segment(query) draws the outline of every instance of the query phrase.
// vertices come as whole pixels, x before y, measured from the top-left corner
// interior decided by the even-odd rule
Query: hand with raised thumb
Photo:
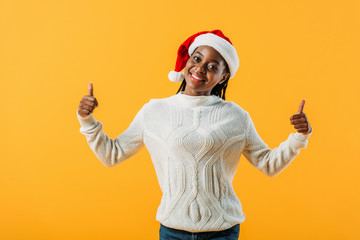
[[[93,95],[93,84],[90,82],[89,81],[88,88],[88,95],[83,96],[83,97],[80,102],[79,106],[78,113],[81,117],[85,117],[91,114],[95,108],[96,107],[98,107],[98,103],[96,98]]]
[[[305,104],[305,100],[303,99],[300,104],[299,106],[298,113],[291,116],[290,121],[291,124],[295,126],[294,127],[297,131],[298,132],[303,134],[304,135],[309,134],[311,130],[311,126],[310,126],[309,122],[305,113],[303,113],[303,109]]]

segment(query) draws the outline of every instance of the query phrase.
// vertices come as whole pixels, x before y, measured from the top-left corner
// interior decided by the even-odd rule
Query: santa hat
[[[171,81],[176,82],[180,82],[184,79],[185,75],[181,70],[185,67],[188,60],[191,55],[197,47],[205,45],[212,47],[220,53],[225,60],[228,65],[230,73],[230,78],[233,78],[239,66],[239,59],[237,53],[230,40],[219,30],[214,30],[212,31],[205,31],[199,32],[191,36],[179,47],[174,71],[169,72],[168,77]]]

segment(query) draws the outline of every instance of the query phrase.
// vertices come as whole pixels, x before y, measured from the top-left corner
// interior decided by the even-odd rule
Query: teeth
[[[201,80],[203,79],[201,79],[196,76],[192,74],[192,76],[196,79]]]

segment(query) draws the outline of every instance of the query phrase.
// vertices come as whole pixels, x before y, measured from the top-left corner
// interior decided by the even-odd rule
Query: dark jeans
[[[220,231],[214,231],[202,232],[194,233],[186,231],[170,228],[160,224],[160,231],[159,229],[160,236],[160,240],[236,240],[239,238],[240,230],[240,224],[235,225],[231,228]]]

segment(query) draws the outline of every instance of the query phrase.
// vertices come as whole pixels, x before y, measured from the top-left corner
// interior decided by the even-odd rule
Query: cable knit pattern
[[[278,147],[271,150],[263,141],[258,134],[248,112],[233,102],[224,100],[214,95],[206,96],[193,96],[179,93],[170,97],[161,99],[152,99],[141,108],[130,125],[124,132],[114,139],[109,138],[102,130],[103,126],[101,122],[95,120],[92,114],[84,118],[77,113],[81,126],[80,132],[85,135],[90,147],[101,162],[108,167],[116,166],[140,151],[144,145],[149,151],[163,195],[155,219],[167,227],[193,232],[216,231],[227,229],[245,220],[245,215],[242,210],[242,206],[232,186],[232,182],[242,153],[251,164],[265,174],[271,177],[275,176],[288,166],[299,153],[301,148],[306,148],[311,131],[307,136],[297,132],[290,134],[286,141],[282,142]]]

